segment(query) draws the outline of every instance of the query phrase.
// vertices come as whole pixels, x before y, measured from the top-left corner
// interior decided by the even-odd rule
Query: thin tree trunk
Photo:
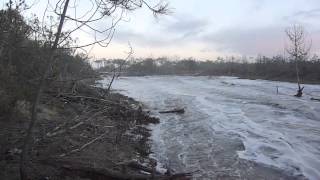
[[[301,89],[300,82],[299,70],[298,65],[298,60],[296,60],[296,72],[297,80],[298,88]]]
[[[111,89],[111,87],[116,76],[116,70],[114,70],[114,73],[110,83],[109,84],[107,91],[107,93],[109,93]]]
[[[27,180],[28,177],[26,169],[28,153],[30,147],[34,126],[37,120],[37,110],[41,96],[43,88],[44,88],[46,80],[49,74],[51,66],[52,66],[54,59],[54,55],[57,48],[61,33],[65,18],[66,13],[68,8],[69,0],[66,0],[64,7],[63,12],[61,16],[59,24],[58,29],[53,46],[51,47],[51,51],[49,57],[49,61],[47,65],[46,69],[40,80],[38,87],[32,107],[31,112],[31,120],[29,126],[27,130],[26,136],[23,144],[22,151],[20,159],[20,176],[21,180]]]
[[[298,46],[297,33],[295,30],[294,34],[295,33],[294,43],[295,53],[295,64],[296,72],[297,80],[298,88],[298,92],[301,88],[300,83],[299,71],[298,66],[299,57],[298,52],[299,54]]]

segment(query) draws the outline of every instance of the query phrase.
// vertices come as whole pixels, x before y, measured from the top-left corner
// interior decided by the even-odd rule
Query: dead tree
[[[299,69],[299,62],[306,60],[306,58],[311,48],[311,43],[307,44],[306,41],[306,36],[305,31],[303,27],[298,25],[293,25],[293,26],[286,29],[286,34],[290,42],[290,46],[286,48],[287,53],[288,53],[293,60],[295,64],[295,68],[297,81],[298,87],[297,94],[294,96],[299,97],[303,96],[303,91],[304,87],[301,86],[301,81]]]
[[[37,86],[37,91],[34,100],[32,101],[31,118],[23,144],[20,160],[20,176],[22,180],[28,179],[27,170],[26,171],[28,154],[30,148],[31,140],[33,139],[32,134],[34,128],[37,121],[37,111],[43,90],[49,80],[50,71],[56,60],[57,56],[56,57],[57,50],[66,48],[75,50],[76,49],[80,49],[97,44],[103,47],[107,47],[110,43],[114,33],[116,25],[122,20],[122,14],[126,11],[132,11],[140,8],[144,6],[148,8],[155,15],[160,14],[164,14],[168,12],[168,4],[159,3],[155,6],[151,6],[145,0],[89,0],[93,6],[93,9],[89,8],[84,15],[79,17],[75,11],[73,18],[66,13],[69,8],[69,4],[75,4],[75,0],[63,0],[58,2],[54,5],[49,5],[46,7],[54,7],[53,12],[60,18],[57,30],[54,34],[55,35],[53,43],[49,42],[50,48],[48,55],[49,60],[46,66],[45,72],[41,76],[39,83]],[[68,40],[74,32],[82,29],[83,28],[91,30],[94,35],[94,39],[93,42],[85,44],[72,46],[68,44]],[[104,29],[98,29],[94,27],[94,24],[106,17],[112,17],[111,15],[120,11],[120,16],[117,18],[112,18],[112,22],[110,26]],[[76,28],[63,33],[63,26],[67,20],[76,24]],[[98,35],[103,35],[103,39],[98,39]],[[71,5],[73,10],[76,11],[76,8]]]
[[[125,64],[129,59],[132,55],[133,54],[133,50],[129,42],[129,46],[130,50],[128,53],[127,57],[120,63],[118,67],[116,67],[113,69],[113,73],[111,81],[110,81],[107,89],[104,95],[108,94],[110,92],[111,88],[112,85],[115,79],[115,78],[119,78],[122,72],[122,69]]]
[[[26,165],[27,155],[32,137],[32,133],[35,123],[37,120],[37,108],[40,101],[41,94],[45,84],[45,82],[49,74],[50,69],[52,61],[54,60],[54,54],[57,48],[65,18],[66,13],[68,8],[69,0],[66,0],[60,20],[59,24],[54,43],[51,49],[50,56],[50,60],[48,64],[45,72],[42,76],[38,86],[38,90],[37,91],[36,96],[32,104],[31,119],[24,142],[22,149],[22,151],[20,161],[20,176],[21,180],[26,180],[28,179],[26,169]]]

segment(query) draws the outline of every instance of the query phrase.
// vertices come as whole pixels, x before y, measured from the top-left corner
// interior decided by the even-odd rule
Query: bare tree
[[[47,66],[47,68],[44,74],[43,74],[39,83],[37,92],[34,100],[32,104],[31,119],[24,142],[22,149],[22,151],[20,161],[20,176],[21,180],[27,180],[26,163],[27,154],[29,149],[30,141],[32,137],[32,133],[35,123],[37,120],[37,109],[45,82],[49,74],[51,65],[54,58],[54,54],[58,46],[58,44],[62,30],[63,25],[65,18],[66,13],[68,8],[69,0],[66,0],[60,20],[59,24],[54,43],[51,49],[50,56],[50,60]]]
[[[301,87],[301,80],[299,72],[299,62],[304,61],[308,55],[311,48],[311,43],[307,43],[306,40],[306,35],[305,31],[303,27],[299,25],[292,25],[294,26],[288,28],[285,30],[286,34],[289,39],[290,43],[291,43],[289,47],[286,48],[287,53],[292,57],[295,63],[296,74],[298,87],[297,94],[294,96],[300,97],[302,96],[304,87]]]
[[[129,59],[132,55],[133,54],[133,50],[131,45],[132,44],[128,43],[130,50],[131,51],[127,52],[127,56],[123,61],[122,60],[118,66],[114,67],[113,72],[113,74],[111,80],[108,85],[108,87],[104,95],[108,94],[110,92],[111,88],[112,85],[115,79],[115,78],[119,78],[122,72],[122,69],[125,64]]]
[[[46,69],[40,79],[35,97],[32,103],[31,118],[22,149],[20,160],[20,176],[22,180],[28,179],[26,168],[27,166],[27,157],[32,138],[32,134],[35,124],[37,121],[37,110],[43,90],[50,74],[50,70],[57,59],[57,50],[65,48],[66,41],[74,32],[83,28],[90,29],[95,38],[92,42],[86,44],[75,46],[69,46],[66,48],[79,49],[97,44],[103,47],[107,47],[111,40],[115,31],[115,28],[122,18],[123,13],[126,11],[132,11],[145,6],[155,15],[162,14],[166,14],[168,11],[168,4],[159,3],[154,6],[152,6],[144,0],[90,0],[92,7],[88,9],[85,15],[79,17],[76,12],[76,0],[61,0],[56,2],[55,7],[48,3],[47,8],[52,6],[54,10],[53,12],[60,18],[57,28],[54,38],[53,43],[50,43],[50,51],[48,55],[49,60],[46,66]],[[112,22],[110,26],[102,29],[98,29],[92,25],[106,17],[112,17]],[[71,21],[76,23],[76,27],[73,29],[63,33],[63,27],[66,21]],[[74,11],[74,16],[72,17],[66,13],[71,6]],[[120,11],[120,17],[113,17],[112,15]]]

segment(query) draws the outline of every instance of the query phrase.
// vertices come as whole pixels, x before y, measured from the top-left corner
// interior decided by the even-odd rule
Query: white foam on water
[[[260,80],[248,80],[231,77],[216,77],[212,78],[204,77],[176,76],[154,76],[152,77],[126,77],[115,81],[114,88],[120,90],[126,90],[121,92],[147,105],[155,115],[161,116],[161,123],[152,127],[153,131],[154,149],[158,149],[158,157],[166,158],[172,145],[180,150],[178,157],[187,166],[206,164],[205,161],[211,161],[210,152],[210,147],[215,141],[209,137],[214,136],[214,132],[222,132],[231,139],[238,138],[242,141],[245,147],[245,151],[238,151],[238,157],[278,168],[295,175],[302,174],[310,180],[320,179],[320,103],[309,99],[313,97],[320,98],[320,85],[305,85],[304,96],[300,98],[293,97],[296,91],[296,84],[290,83]],[[161,109],[183,105],[186,109],[186,114],[181,116],[169,116],[156,114]],[[192,157],[191,150],[202,152],[196,157]],[[278,86],[279,94],[275,93]],[[194,142],[200,143],[193,147]],[[171,145],[168,141],[174,141]],[[183,122],[174,122],[178,120]]]

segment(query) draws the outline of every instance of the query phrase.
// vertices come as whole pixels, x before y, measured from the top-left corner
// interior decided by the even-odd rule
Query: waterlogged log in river
[[[320,85],[305,85],[305,95],[301,98],[295,98],[296,84],[270,81],[237,79],[230,77],[201,77],[179,76],[150,76],[148,77],[123,77],[114,82],[114,88],[146,105],[153,115],[160,117],[161,123],[151,127],[153,131],[152,142],[153,155],[161,163],[179,172],[183,171],[194,172],[194,179],[308,179],[315,180],[320,178],[320,102],[310,100],[311,97],[319,98],[320,94]],[[185,108],[185,114],[158,114],[162,110],[177,108]],[[277,86],[279,91],[277,95]]]

